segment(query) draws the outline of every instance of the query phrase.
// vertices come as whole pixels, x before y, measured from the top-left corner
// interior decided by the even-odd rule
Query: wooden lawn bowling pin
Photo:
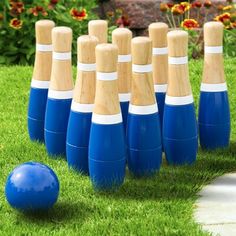
[[[188,35],[185,31],[179,30],[175,30],[167,33],[168,47],[168,75],[169,73],[168,82],[168,86],[165,101],[163,121],[163,141],[165,154],[169,164],[190,164],[195,161],[198,147],[197,127],[194,104],[188,72],[188,59],[187,55],[188,45]]]
[[[98,38],[99,44],[103,43],[107,43],[108,31],[108,25],[107,21],[103,20],[90,20],[88,24],[88,31],[90,36],[94,36]]]
[[[96,79],[95,48],[98,43],[97,37],[85,35],[78,38],[77,42],[78,58],[78,63],[77,65],[78,69],[77,76],[71,108],[67,131],[67,136],[66,149],[67,159],[68,165],[76,170],[86,174],[88,174],[88,147],[92,113],[94,104],[95,91]]]
[[[131,95],[131,100],[129,106],[127,129],[128,155],[128,166],[130,171],[137,176],[152,175],[160,168],[162,156],[161,132],[159,115],[154,90],[154,85],[152,75],[152,41],[147,37],[137,37],[132,40],[131,46],[132,54],[132,70]]]
[[[131,45],[132,33],[129,29],[125,28],[116,28],[112,33],[112,43],[118,46],[118,64],[117,68],[118,78],[118,84],[119,98],[122,114],[123,121],[125,129],[126,130],[127,117],[130,98],[130,85],[132,74],[131,50]]]
[[[47,151],[49,155],[58,155],[66,153],[66,139],[67,127],[70,110],[71,102],[73,94],[73,83],[72,76],[71,55],[72,31],[69,27],[55,27],[52,31],[53,53],[53,61],[52,66],[51,79],[49,88],[45,119],[45,140]]]
[[[120,108],[118,93],[117,68],[118,52],[117,46],[112,44],[99,44],[96,48],[96,64],[97,74],[95,102],[90,133],[89,150],[89,172],[91,180],[95,189],[107,190],[119,187],[123,182],[125,174],[126,154],[125,139],[124,130]]]
[[[160,116],[160,120],[161,126],[162,128],[163,115],[165,99],[166,91],[167,91],[168,69],[168,54],[167,41],[168,25],[164,23],[160,22],[156,22],[158,23],[153,23],[149,25],[149,37],[151,38],[152,42],[152,64],[153,72],[154,88],[157,102]]]
[[[36,140],[44,143],[44,124],[45,114],[47,99],[49,84],[51,74],[52,56],[52,47],[51,32],[55,24],[53,21],[47,20],[41,20],[36,22],[35,26],[36,36],[36,49],[34,69],[33,76],[31,83],[28,112],[28,129],[29,135],[31,140]]]
[[[229,145],[230,135],[230,113],[227,89],[227,85],[225,81],[224,71],[223,64],[223,49],[222,45],[223,37],[223,24],[219,22],[209,22],[204,25],[204,33],[205,49],[204,64],[203,77],[201,85],[201,89],[199,107],[199,129],[200,143],[202,148],[208,149],[212,149],[226,147]]]

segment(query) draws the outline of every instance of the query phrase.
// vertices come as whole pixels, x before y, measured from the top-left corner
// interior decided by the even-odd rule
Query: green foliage
[[[227,58],[228,57],[236,57],[236,28],[234,29],[228,30],[224,30],[224,52]]]
[[[22,64],[20,65],[31,64],[34,62],[35,45],[35,33],[34,26],[36,21],[40,19],[50,19],[54,20],[57,26],[67,26],[72,28],[73,32],[73,61],[76,62],[76,40],[78,36],[87,33],[87,25],[89,20],[98,18],[93,11],[96,6],[95,0],[61,0],[57,1],[45,0],[33,0],[13,1],[11,2],[22,2],[24,5],[23,12],[14,14],[13,9],[19,9],[19,7],[13,7],[9,0],[4,0],[2,5],[0,3],[0,16],[2,16],[0,20],[0,64]],[[75,19],[71,16],[70,11],[73,7],[79,11],[85,9],[87,13],[87,17],[81,20]],[[10,26],[10,22],[14,17],[23,22],[22,23],[22,27],[18,29],[13,28]],[[38,11],[34,9],[39,6],[43,7],[43,11]],[[33,13],[37,15],[36,17]]]
[[[151,178],[144,178],[138,179],[134,178],[127,173],[124,185],[117,191],[113,193],[100,193],[93,190],[88,176],[78,174],[68,169],[67,162],[63,159],[52,159],[48,157],[44,145],[30,142],[27,131],[27,108],[29,95],[30,81],[32,73],[32,67],[13,66],[9,67],[0,67],[0,86],[2,99],[0,105],[0,199],[0,236],[21,235],[43,236],[54,235],[84,236],[89,235],[120,235],[124,236],[129,235],[149,236],[153,235],[168,236],[197,236],[210,235],[203,232],[193,219],[193,213],[198,193],[201,188],[210,182],[217,176],[236,170],[236,157],[235,153],[236,147],[236,111],[235,107],[236,101],[235,89],[236,85],[236,58],[225,59],[225,69],[229,93],[229,97],[231,108],[231,143],[228,149],[209,152],[199,149],[195,165],[176,167],[167,165],[163,158],[163,162],[160,172]],[[26,214],[20,213],[10,207],[5,199],[4,190],[6,178],[15,166],[31,160],[44,163],[50,166],[57,173],[60,183],[60,195],[57,203],[53,209],[43,214]],[[190,60],[189,67],[190,77],[196,108],[198,107],[200,85],[202,70],[202,60]]]

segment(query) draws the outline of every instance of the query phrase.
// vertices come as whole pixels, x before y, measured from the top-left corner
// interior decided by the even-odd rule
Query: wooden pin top
[[[173,30],[167,34],[168,48],[168,53],[170,57],[183,57],[187,56],[188,50],[188,33],[182,30]]]
[[[132,33],[129,29],[125,28],[116,28],[112,33],[112,43],[117,45],[118,47],[118,54],[121,55],[127,55],[131,53],[131,45]]]
[[[40,20],[35,23],[36,42],[36,43],[41,44],[49,45],[52,44],[52,36],[51,32],[54,27],[55,27],[55,23],[53,21],[49,20]]]
[[[133,64],[142,65],[144,65],[151,64],[152,60],[152,40],[147,37],[136,37],[132,39],[131,48],[132,54],[132,58]]]
[[[164,23],[160,22],[156,22],[149,25],[149,37],[151,38],[153,46],[153,48],[158,48],[167,47],[167,41],[168,25]]]
[[[52,33],[53,51],[56,52],[69,52],[71,51],[72,37],[72,29],[68,27],[55,27],[54,29],[53,27]]]
[[[91,20],[90,22],[89,20],[88,27],[89,35],[97,37],[99,41],[99,43],[107,43],[107,35],[108,25],[107,21],[103,20]]]
[[[204,24],[204,38],[205,46],[222,46],[223,36],[223,24],[220,22],[213,22],[213,21]]]
[[[77,42],[77,46],[78,62],[88,64],[92,64],[96,62],[95,53],[95,47],[96,47],[98,43],[98,39],[94,36],[85,35],[83,36],[78,37]]]
[[[118,51],[118,47],[116,45],[110,44],[100,44],[96,46],[96,63],[97,71],[99,72],[103,72],[107,73],[112,72],[116,72],[117,70]]]

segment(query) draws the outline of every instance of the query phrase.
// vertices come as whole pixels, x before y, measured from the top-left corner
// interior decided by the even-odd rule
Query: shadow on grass
[[[53,208],[46,212],[18,212],[17,217],[24,220],[30,221],[31,223],[42,224],[42,225],[49,224],[64,224],[69,222],[70,221],[75,221],[75,217],[78,225],[82,224],[85,219],[87,218],[88,214],[93,212],[92,208],[91,208],[83,203],[78,202],[74,203],[68,202],[58,202]]]
[[[164,159],[160,172],[152,177],[146,178],[134,178],[127,170],[125,183],[117,192],[100,193],[112,198],[144,200],[170,200],[168,201],[177,200],[187,200],[194,197],[195,198],[202,187],[210,182],[215,178],[225,173],[235,171],[236,169],[236,142],[230,144],[230,148],[212,151],[205,151],[199,148],[199,152],[196,163],[190,166],[168,166]]]

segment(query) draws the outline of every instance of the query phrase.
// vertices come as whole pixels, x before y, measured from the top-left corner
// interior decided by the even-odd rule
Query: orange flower
[[[110,17],[114,17],[114,15],[115,15],[113,11],[109,11],[106,13],[107,17],[112,18]]]
[[[160,6],[160,11],[164,12],[168,11],[169,8],[167,4],[163,3],[161,3]]]
[[[21,14],[24,10],[24,3],[22,2],[17,2],[11,1],[10,4],[11,8],[10,6],[10,15],[15,16],[17,16]]]
[[[202,3],[199,1],[197,1],[191,4],[193,5],[191,5],[194,9],[196,7],[197,8],[201,8],[202,7]]]
[[[210,8],[212,6],[212,2],[210,0],[206,0],[204,3],[204,5],[206,8]]]
[[[41,6],[35,6],[37,7],[30,8],[29,11],[31,13],[35,16],[38,16],[40,12],[43,16],[47,16],[48,14],[45,9]]]
[[[75,8],[72,8],[70,11],[70,13],[73,19],[80,21],[81,21],[87,18],[87,13],[85,8],[84,10],[84,8],[80,11]]]
[[[1,22],[4,18],[3,14],[1,12],[0,14],[0,20]]]
[[[15,29],[17,29],[17,30],[22,28],[23,22],[22,20],[18,20],[17,18],[14,18],[10,21],[9,26]]]
[[[182,2],[181,1],[180,6],[183,10],[185,12],[189,10],[191,6],[188,2]]]
[[[175,15],[180,15],[184,14],[184,12],[183,8],[180,4],[176,4],[171,8],[171,12]]]
[[[217,6],[217,8],[219,11],[223,11],[224,7],[224,5],[220,4]]]
[[[190,30],[194,28],[198,28],[199,26],[199,24],[196,20],[192,19],[186,19],[181,23],[181,27],[183,27],[185,29]]]
[[[223,9],[223,11],[228,11],[232,9],[234,7],[232,5],[228,5],[227,7],[226,5]]]

